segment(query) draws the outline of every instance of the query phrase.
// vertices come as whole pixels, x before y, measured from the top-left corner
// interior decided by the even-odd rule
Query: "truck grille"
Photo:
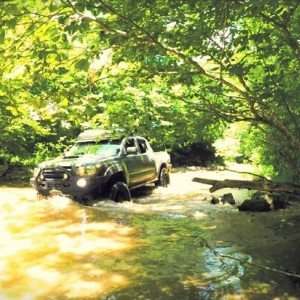
[[[44,180],[65,180],[70,178],[74,174],[71,168],[72,167],[65,168],[67,167],[57,167],[53,168],[44,168],[41,172],[44,178]],[[67,178],[64,177],[67,175]]]

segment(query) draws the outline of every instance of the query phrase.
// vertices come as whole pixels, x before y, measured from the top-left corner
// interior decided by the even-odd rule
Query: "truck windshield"
[[[100,141],[87,141],[79,142],[72,147],[65,155],[66,158],[71,157],[76,157],[88,154],[91,154],[103,156],[112,156],[117,155],[120,147],[120,140],[102,140]]]

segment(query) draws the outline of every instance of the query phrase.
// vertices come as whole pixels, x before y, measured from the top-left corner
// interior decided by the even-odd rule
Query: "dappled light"
[[[105,221],[94,219],[89,215],[89,211],[75,204],[69,199],[51,199],[47,201],[33,202],[29,200],[6,199],[2,198],[2,209],[0,213],[1,219],[0,266],[1,272],[0,299],[40,299],[61,297],[59,298],[94,298],[106,292],[128,285],[129,281],[126,275],[109,270],[105,264],[121,257],[128,250],[135,247],[136,240],[133,236],[133,228],[119,224],[113,221]],[[57,206],[58,200],[62,200],[61,204]]]

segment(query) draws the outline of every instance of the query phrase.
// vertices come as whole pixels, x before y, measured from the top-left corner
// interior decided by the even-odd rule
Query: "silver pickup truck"
[[[131,136],[125,137],[117,136],[108,131],[98,130],[86,130],[78,136],[76,144],[62,157],[41,163],[35,170],[33,176],[30,180],[31,185],[37,190],[38,195],[46,197],[54,193],[61,193],[69,196],[81,202],[101,196],[107,197],[117,202],[131,199],[130,190],[143,186],[149,183],[154,183],[161,186],[167,186],[170,181],[169,175],[171,168],[170,155],[165,152],[154,152],[149,143],[145,138],[138,136]]]

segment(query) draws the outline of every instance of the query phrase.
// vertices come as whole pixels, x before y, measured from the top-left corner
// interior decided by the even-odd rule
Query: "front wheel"
[[[109,198],[114,201],[117,202],[127,201],[131,201],[131,195],[129,190],[127,186],[124,182],[116,182],[112,187],[110,193]]]
[[[167,187],[170,182],[170,178],[169,173],[167,169],[168,168],[162,167],[160,170],[160,172],[158,178],[157,184],[158,186]]]

